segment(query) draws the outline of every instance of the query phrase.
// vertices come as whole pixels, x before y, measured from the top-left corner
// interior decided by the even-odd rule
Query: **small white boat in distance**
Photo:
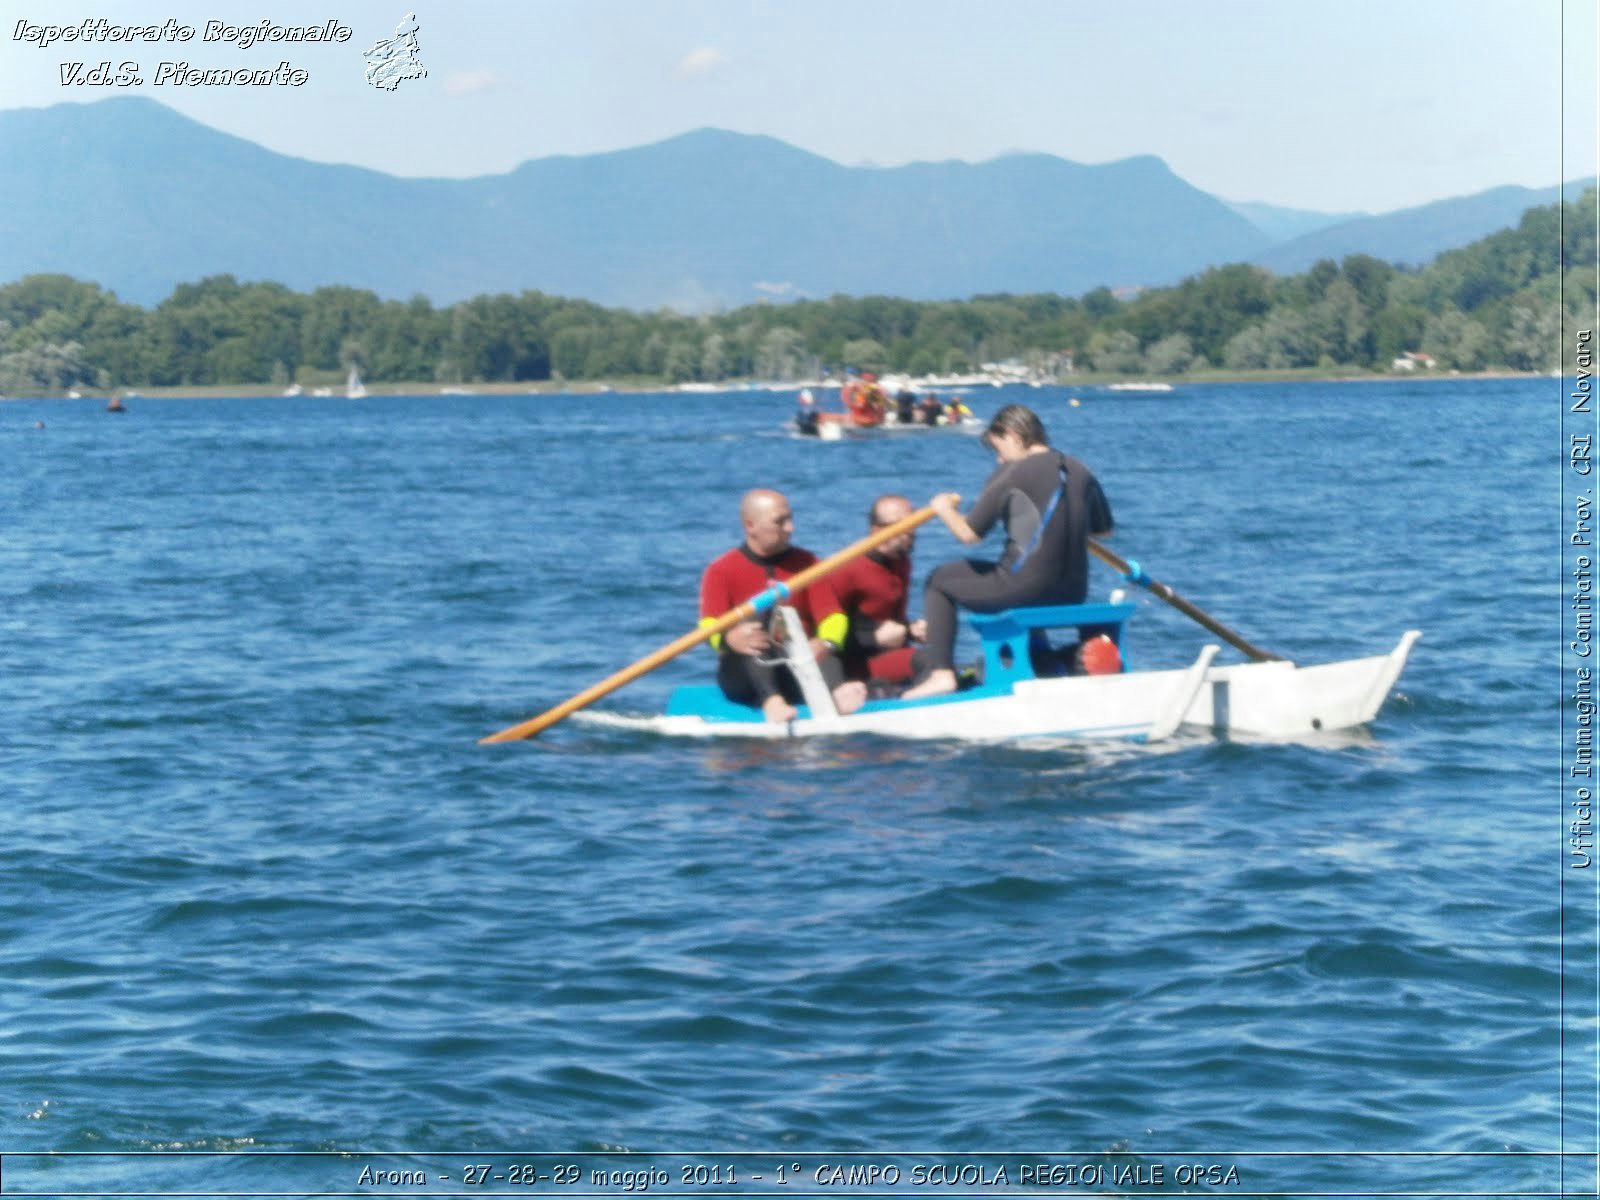
[[[1108,385],[1108,390],[1116,392],[1167,393],[1174,391],[1173,385],[1165,382],[1139,382],[1121,382]]]
[[[1093,674],[1065,673],[1075,665],[1072,643],[1051,644],[1047,631],[1062,630],[1080,646],[1103,634],[1121,649],[1124,625],[1137,606],[1109,602],[967,615],[983,642],[982,679],[977,685],[951,694],[914,700],[871,700],[850,716],[839,716],[813,665],[795,663],[796,678],[816,677],[819,684],[805,688],[807,703],[792,723],[767,723],[759,711],[729,702],[715,685],[680,686],[671,696],[665,715],[649,723],[659,733],[695,736],[787,737],[860,732],[914,738],[1005,740],[1041,736],[1159,741],[1182,729],[1219,735],[1290,739],[1356,727],[1374,719],[1393,687],[1420,632],[1408,630],[1388,654],[1308,666],[1277,660],[1215,666],[1216,645],[1204,645],[1190,665],[1176,669]]]
[[[346,397],[351,399],[364,398],[368,393],[363,383],[358,369],[352,365],[347,379],[346,392]]]

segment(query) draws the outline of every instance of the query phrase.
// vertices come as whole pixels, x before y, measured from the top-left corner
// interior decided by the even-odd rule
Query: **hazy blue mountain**
[[[130,97],[0,113],[0,160],[7,164],[7,202],[0,214],[0,259],[6,278],[53,270],[98,282],[139,303],[158,301],[177,283],[224,271],[245,279],[276,279],[297,290],[339,282],[402,298],[421,292],[440,304],[487,292],[535,289],[631,307],[738,305],[769,296],[886,293],[921,299],[1037,289],[1079,294],[1095,287],[1170,282],[1212,263],[1247,258],[1270,245],[1253,225],[1149,156],[1090,167],[1043,155],[1012,155],[981,164],[931,163],[892,168],[845,167],[769,138],[706,130],[615,153],[533,160],[505,175],[464,180],[419,180],[289,158],[200,125],[150,100]]]
[[[846,167],[770,138],[705,129],[628,151],[535,159],[506,174],[464,180],[414,179],[288,157],[208,128],[146,98],[119,97],[96,102],[0,112],[0,155],[7,187],[0,213],[0,283],[35,272],[61,272],[102,285],[141,305],[161,301],[176,284],[219,273],[277,281],[301,291],[332,283],[367,288],[388,299],[423,294],[439,305],[486,293],[536,290],[644,310],[669,305],[688,312],[773,298],[880,293],[915,299],[962,298],[981,293],[1050,291],[1079,296],[1095,287],[1161,286],[1222,262],[1270,262],[1284,229],[1334,215],[1227,204],[1193,187],[1149,155],[1092,167],[1041,154],[1012,154],[983,163],[919,163],[896,168]],[[1494,229],[1482,218],[1389,227],[1386,217],[1339,223],[1277,248],[1311,262],[1353,227],[1372,234],[1353,249],[1413,262]],[[1493,209],[1500,225],[1514,223],[1521,209],[1511,200]]]
[[[298,288],[339,281],[344,264],[365,257],[361,282],[394,295],[407,295],[405,256],[421,230],[446,229],[456,214],[452,185],[433,181],[403,181],[356,167],[321,165],[279,155],[242,139],[216,132],[147,99],[121,98],[88,105],[63,104],[45,109],[0,112],[0,162],[5,162],[6,198],[0,209],[0,261],[7,279],[40,271],[63,272],[107,286],[129,301],[148,303],[164,298],[176,283],[228,271],[244,279],[274,279]]]
[[[1386,261],[1408,265],[1423,265],[1442,253],[1515,225],[1529,208],[1554,204],[1559,198],[1574,199],[1591,181],[1580,180],[1540,190],[1508,185],[1469,196],[1453,198],[1377,216],[1364,216],[1338,222],[1291,239],[1255,257],[1253,261],[1278,273],[1298,273],[1321,259],[1339,260],[1350,254],[1365,253]]]
[[[1282,207],[1261,203],[1227,201],[1229,207],[1250,222],[1276,243],[1306,235],[1327,227],[1370,215],[1362,212],[1332,213]]]

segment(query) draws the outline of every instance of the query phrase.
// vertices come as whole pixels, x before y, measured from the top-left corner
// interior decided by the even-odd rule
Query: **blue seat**
[[[1082,604],[1012,609],[990,614],[966,613],[967,619],[983,641],[983,689],[1008,691],[1014,682],[1039,677],[1042,673],[1061,674],[1062,670],[1039,671],[1035,663],[1049,663],[1054,648],[1048,636],[1051,630],[1074,630],[1078,642],[1104,633],[1121,649],[1124,625],[1137,609],[1134,603],[1099,602]]]

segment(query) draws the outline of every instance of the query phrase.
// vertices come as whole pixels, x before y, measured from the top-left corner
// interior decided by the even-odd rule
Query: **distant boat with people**
[[[918,399],[904,391],[892,401],[868,376],[867,402],[847,384],[843,411],[820,410],[810,389],[801,391],[792,425],[799,435],[834,441],[850,437],[876,435],[884,432],[939,429],[977,430],[983,424],[958,395],[943,401],[931,393]]]

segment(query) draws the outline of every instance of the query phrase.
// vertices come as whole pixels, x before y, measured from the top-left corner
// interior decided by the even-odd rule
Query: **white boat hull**
[[[694,716],[680,709],[706,703],[706,689],[683,689],[686,699],[650,725],[662,733],[693,736],[790,737],[859,733],[915,738],[1002,740],[1043,736],[1159,740],[1181,729],[1235,736],[1290,738],[1357,727],[1374,719],[1397,679],[1420,632],[1408,631],[1389,654],[1304,667],[1281,661],[1212,666],[1216,648],[1209,645],[1190,667],[1172,670],[1018,680],[1007,694],[967,697],[962,693],[916,701],[877,701],[848,716],[811,716],[803,707],[799,718],[786,724],[765,723],[757,713],[738,710]]]
[[[1243,664],[1212,669],[1186,712],[1183,724],[1219,732],[1285,736],[1356,727],[1374,719],[1395,683],[1420,632],[1408,631],[1391,654],[1304,667],[1282,662]]]

